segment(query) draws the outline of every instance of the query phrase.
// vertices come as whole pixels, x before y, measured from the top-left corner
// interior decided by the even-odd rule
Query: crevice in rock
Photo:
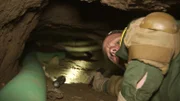
[[[43,47],[38,46],[38,42],[42,44],[47,50],[56,51],[60,50],[52,45],[59,43],[63,39],[81,40],[85,39],[95,41],[101,46],[103,40],[109,31],[114,30],[121,30],[128,25],[130,21],[138,17],[144,16],[149,13],[153,11],[166,11],[174,16],[178,19],[180,18],[178,11],[180,9],[178,0],[170,1],[172,0],[108,0],[99,0],[101,1],[93,0],[38,0],[23,0],[9,1],[8,0],[0,3],[0,23],[1,21],[0,28],[0,83],[6,83],[15,76],[18,71],[17,68],[19,65],[19,60],[23,51],[28,52],[24,50],[25,43],[28,49],[38,49]]]

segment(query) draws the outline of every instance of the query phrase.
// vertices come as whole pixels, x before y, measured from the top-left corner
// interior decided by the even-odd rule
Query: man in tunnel
[[[93,89],[115,95],[118,97],[118,101],[180,101],[180,53],[179,55],[180,47],[180,39],[179,26],[173,16],[166,13],[160,12],[153,12],[144,17],[139,18],[131,22],[121,35],[121,33],[113,33],[107,36],[104,41],[103,46],[103,51],[112,62],[119,65],[119,61],[123,60],[127,61],[126,68],[125,72],[123,76],[116,76],[114,75],[109,78],[105,78],[100,72],[94,72],[94,78],[92,83]]]

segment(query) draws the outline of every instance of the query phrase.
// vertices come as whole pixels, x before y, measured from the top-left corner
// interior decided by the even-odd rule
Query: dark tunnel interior
[[[102,44],[103,40],[110,31],[115,30],[123,30],[132,20],[146,15],[154,11],[138,10],[134,10],[126,11],[118,9],[104,5],[97,1],[90,3],[84,2],[77,0],[50,0],[48,6],[44,10],[40,17],[39,23],[33,31],[32,31],[28,40],[23,54],[26,54],[31,51],[35,51],[48,53],[57,52],[64,52],[65,56],[64,58],[59,60],[61,65],[51,68],[47,69],[47,72],[51,72],[49,76],[53,75],[54,79],[58,77],[64,75],[67,79],[67,83],[86,83],[85,79],[88,77],[88,73],[95,70],[99,68],[105,68],[108,74],[105,74],[107,77],[113,74],[118,75],[122,75],[124,72],[112,63],[103,55],[102,50]],[[179,7],[174,6],[170,10],[169,8],[167,12],[173,15],[176,19],[180,18],[178,11]],[[73,72],[68,72],[71,68]],[[74,76],[72,79],[72,73]],[[77,74],[81,71],[82,73]]]
[[[39,23],[35,29],[31,33],[26,45],[25,52],[26,54],[26,50],[39,49],[41,50],[39,51],[50,51],[48,52],[57,51],[65,51],[69,54],[68,55],[70,58],[79,59],[82,57],[82,59],[89,59],[93,57],[94,56],[92,52],[102,51],[101,49],[103,40],[110,31],[115,30],[122,30],[134,19],[145,16],[146,15],[154,11],[138,10],[134,10],[126,11],[118,9],[105,5],[102,4],[98,1],[97,1],[90,3],[84,2],[77,0],[60,0],[62,1],[56,0],[51,0],[48,5],[44,10],[40,17],[41,17]],[[170,9],[169,8],[167,12],[173,15],[176,19],[180,19],[180,16],[178,12],[179,6],[175,6]],[[90,50],[86,49],[77,51],[79,49],[76,47],[88,47],[95,48]],[[86,45],[79,45],[77,44],[82,42],[86,42],[83,44],[88,44]],[[74,48],[74,51],[73,49],[71,50],[70,48]],[[80,56],[76,56],[77,53]],[[64,48],[67,46],[68,48]]]
[[[103,4],[99,1],[94,1],[90,3],[84,1],[76,0],[49,0],[48,4],[43,10],[39,18],[39,22],[30,34],[26,42],[25,47],[21,56],[19,70],[21,70],[23,61],[25,57],[28,54],[32,52],[36,52],[40,63],[45,73],[47,84],[47,92],[50,91],[50,95],[47,97],[48,101],[107,101],[116,99],[114,96],[109,96],[93,91],[89,90],[89,87],[82,85],[75,85],[78,84],[87,84],[90,82],[88,80],[90,75],[93,71],[102,70],[105,77],[109,77],[113,75],[123,75],[124,71],[123,69],[119,68],[108,59],[103,53],[102,48],[103,41],[110,31],[118,30],[118,31],[122,32],[127,25],[133,20],[137,18],[145,16],[150,13],[155,11],[141,10],[138,9],[134,10],[123,10],[111,7],[107,5]],[[59,78],[61,83],[60,88],[64,93],[66,97],[62,100],[62,96],[53,93],[48,89],[52,89],[56,86],[54,82]],[[176,5],[166,10],[166,12],[174,16],[178,20],[180,20],[180,12],[179,14],[180,6]],[[125,65],[122,60],[122,67],[125,67]],[[54,91],[57,93],[60,91]],[[78,95],[72,95],[76,93]],[[82,97],[84,95],[86,99]]]

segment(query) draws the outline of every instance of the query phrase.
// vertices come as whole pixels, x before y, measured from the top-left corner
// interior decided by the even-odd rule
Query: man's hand
[[[94,71],[96,72],[92,72],[89,78],[89,85],[92,86],[93,89],[97,91],[103,91],[103,87],[104,83],[109,79],[107,78],[106,78],[100,73],[102,72],[100,72]]]

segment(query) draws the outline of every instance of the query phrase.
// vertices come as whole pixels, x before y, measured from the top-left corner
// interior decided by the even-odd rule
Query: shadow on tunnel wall
[[[130,22],[134,19],[141,17],[146,15],[153,11],[137,10],[125,11],[118,9],[102,4],[98,1],[97,1],[90,3],[84,2],[77,0],[50,0],[48,6],[44,9],[44,13],[42,14],[39,23],[40,23],[39,27],[43,21],[42,27],[43,26],[47,24],[57,23],[52,27],[51,25],[51,30],[63,29],[63,27],[58,26],[62,24],[63,26],[67,24],[67,25],[71,26],[71,23],[80,23],[81,27],[82,27],[79,32],[76,30],[78,29],[73,27],[69,29],[65,29],[67,30],[73,34],[73,33],[80,33],[80,32],[88,35],[89,33],[85,26],[88,24],[94,26],[92,22],[98,22],[99,26],[101,30],[107,30],[109,31],[119,29],[124,29],[128,24]],[[34,41],[33,37],[34,39],[35,37],[35,41],[44,39],[46,42],[48,39],[55,41],[52,43],[55,43],[64,39],[67,40],[73,37],[67,37],[62,36],[58,37],[52,33],[37,35],[33,33],[36,32],[36,28],[31,34],[29,39]],[[180,13],[178,13],[178,9],[180,9],[180,8],[177,4],[177,6],[173,6],[170,10],[169,8],[167,12],[173,15],[176,19],[180,19]],[[49,15],[45,13],[51,9],[58,8],[58,6],[67,6],[67,9],[62,7],[62,8],[56,10],[59,10],[63,12],[61,12],[53,15]],[[29,46],[32,48],[37,48],[38,46],[33,42],[27,42],[31,44],[31,45],[26,45],[26,49]],[[56,49],[49,46],[45,48],[50,50],[48,51],[59,51]],[[61,23],[61,21],[59,23],[59,20],[65,21],[66,22]],[[94,27],[90,30],[96,30],[96,27]],[[59,33],[68,34],[60,31],[57,33]],[[100,36],[102,37],[101,42],[105,36],[104,36]],[[53,20],[50,20],[46,21],[48,18]],[[46,29],[41,29],[44,30],[46,33]],[[106,35],[108,34],[106,33],[102,33]],[[76,38],[76,35],[72,36]],[[33,43],[35,47],[32,47]],[[57,17],[61,17],[60,18],[56,19]],[[84,38],[80,38],[79,40],[83,39]],[[68,13],[73,13],[71,14],[66,14]],[[72,20],[78,20],[76,21],[72,22],[74,21]],[[61,9],[65,9],[66,10],[61,10]],[[66,17],[67,19],[64,20]],[[51,21],[53,22],[48,22]]]
[[[126,11],[118,9],[108,6],[104,4],[101,4],[100,1],[95,1],[91,3],[89,3],[77,0],[52,0],[49,3],[49,7],[48,5],[46,9],[49,9],[50,6],[54,4],[54,3],[58,5],[59,4],[63,5],[62,4],[66,5],[67,4],[71,6],[72,6],[77,9],[79,15],[81,20],[82,21],[86,23],[93,22],[99,22],[103,23],[108,24],[111,30],[114,29],[122,29],[127,26],[129,22],[136,18],[144,16],[154,11],[138,10],[134,10]],[[180,9],[179,5],[174,5],[176,6],[173,6],[169,9],[166,11],[171,14],[175,17],[175,18],[180,19],[180,13],[178,13],[178,9],[179,11]],[[69,20],[71,20],[70,18]]]

